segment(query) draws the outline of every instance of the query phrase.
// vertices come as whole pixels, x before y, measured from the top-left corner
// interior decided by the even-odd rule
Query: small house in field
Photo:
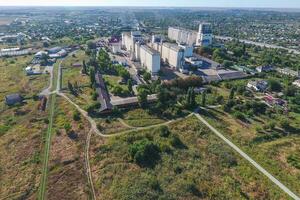
[[[23,101],[23,99],[21,95],[19,94],[12,94],[5,96],[5,103],[10,106],[20,103],[24,102]]]
[[[262,72],[270,72],[274,70],[273,66],[269,65],[265,65],[267,66],[258,66],[256,69],[257,71],[261,73]]]
[[[78,67],[82,67],[82,64],[80,63],[73,63],[72,66],[77,68]]]
[[[300,79],[296,80],[293,82],[293,85],[300,88]]]

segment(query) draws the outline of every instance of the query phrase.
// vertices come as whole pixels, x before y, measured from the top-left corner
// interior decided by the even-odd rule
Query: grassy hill
[[[92,151],[91,164],[96,191],[99,199],[194,199],[287,199],[284,193],[280,190],[244,160],[242,159],[194,117],[190,117],[186,119],[172,124],[167,127],[143,131],[135,132],[115,138],[104,140],[96,136],[92,140]]]

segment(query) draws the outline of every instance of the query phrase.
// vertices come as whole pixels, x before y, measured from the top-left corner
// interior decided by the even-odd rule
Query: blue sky
[[[33,5],[52,6],[167,6],[171,6],[200,7],[260,7],[283,8],[300,8],[300,0],[239,0],[0,0],[0,6],[17,5],[25,5],[29,6]]]

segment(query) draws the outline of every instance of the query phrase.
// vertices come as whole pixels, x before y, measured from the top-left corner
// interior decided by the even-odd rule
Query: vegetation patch
[[[246,161],[242,159],[231,149],[212,133],[194,117],[190,117],[187,119],[173,123],[168,126],[163,126],[150,130],[136,131],[114,138],[110,138],[106,142],[100,141],[95,137],[92,144],[91,159],[96,192],[100,195],[96,198],[103,199],[202,199],[275,199],[286,198],[284,193],[283,193],[267,179],[258,172]]]

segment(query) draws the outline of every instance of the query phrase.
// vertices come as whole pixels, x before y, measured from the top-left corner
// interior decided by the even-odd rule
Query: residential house
[[[249,81],[247,85],[247,88],[257,91],[262,92],[266,90],[268,86],[268,82],[263,80],[258,80],[260,81]]]
[[[12,94],[5,96],[5,103],[10,106],[14,105],[18,103],[22,103],[23,99],[21,95],[19,94]]]
[[[289,68],[276,68],[276,71],[281,74],[293,77],[298,77],[296,78],[300,77],[299,71],[295,71]]]
[[[273,66],[269,65],[265,65],[267,66],[260,66],[256,67],[256,70],[261,73],[262,72],[270,72],[274,70]]]
[[[293,82],[293,86],[294,84],[295,86],[300,88],[300,79],[296,80]]]

